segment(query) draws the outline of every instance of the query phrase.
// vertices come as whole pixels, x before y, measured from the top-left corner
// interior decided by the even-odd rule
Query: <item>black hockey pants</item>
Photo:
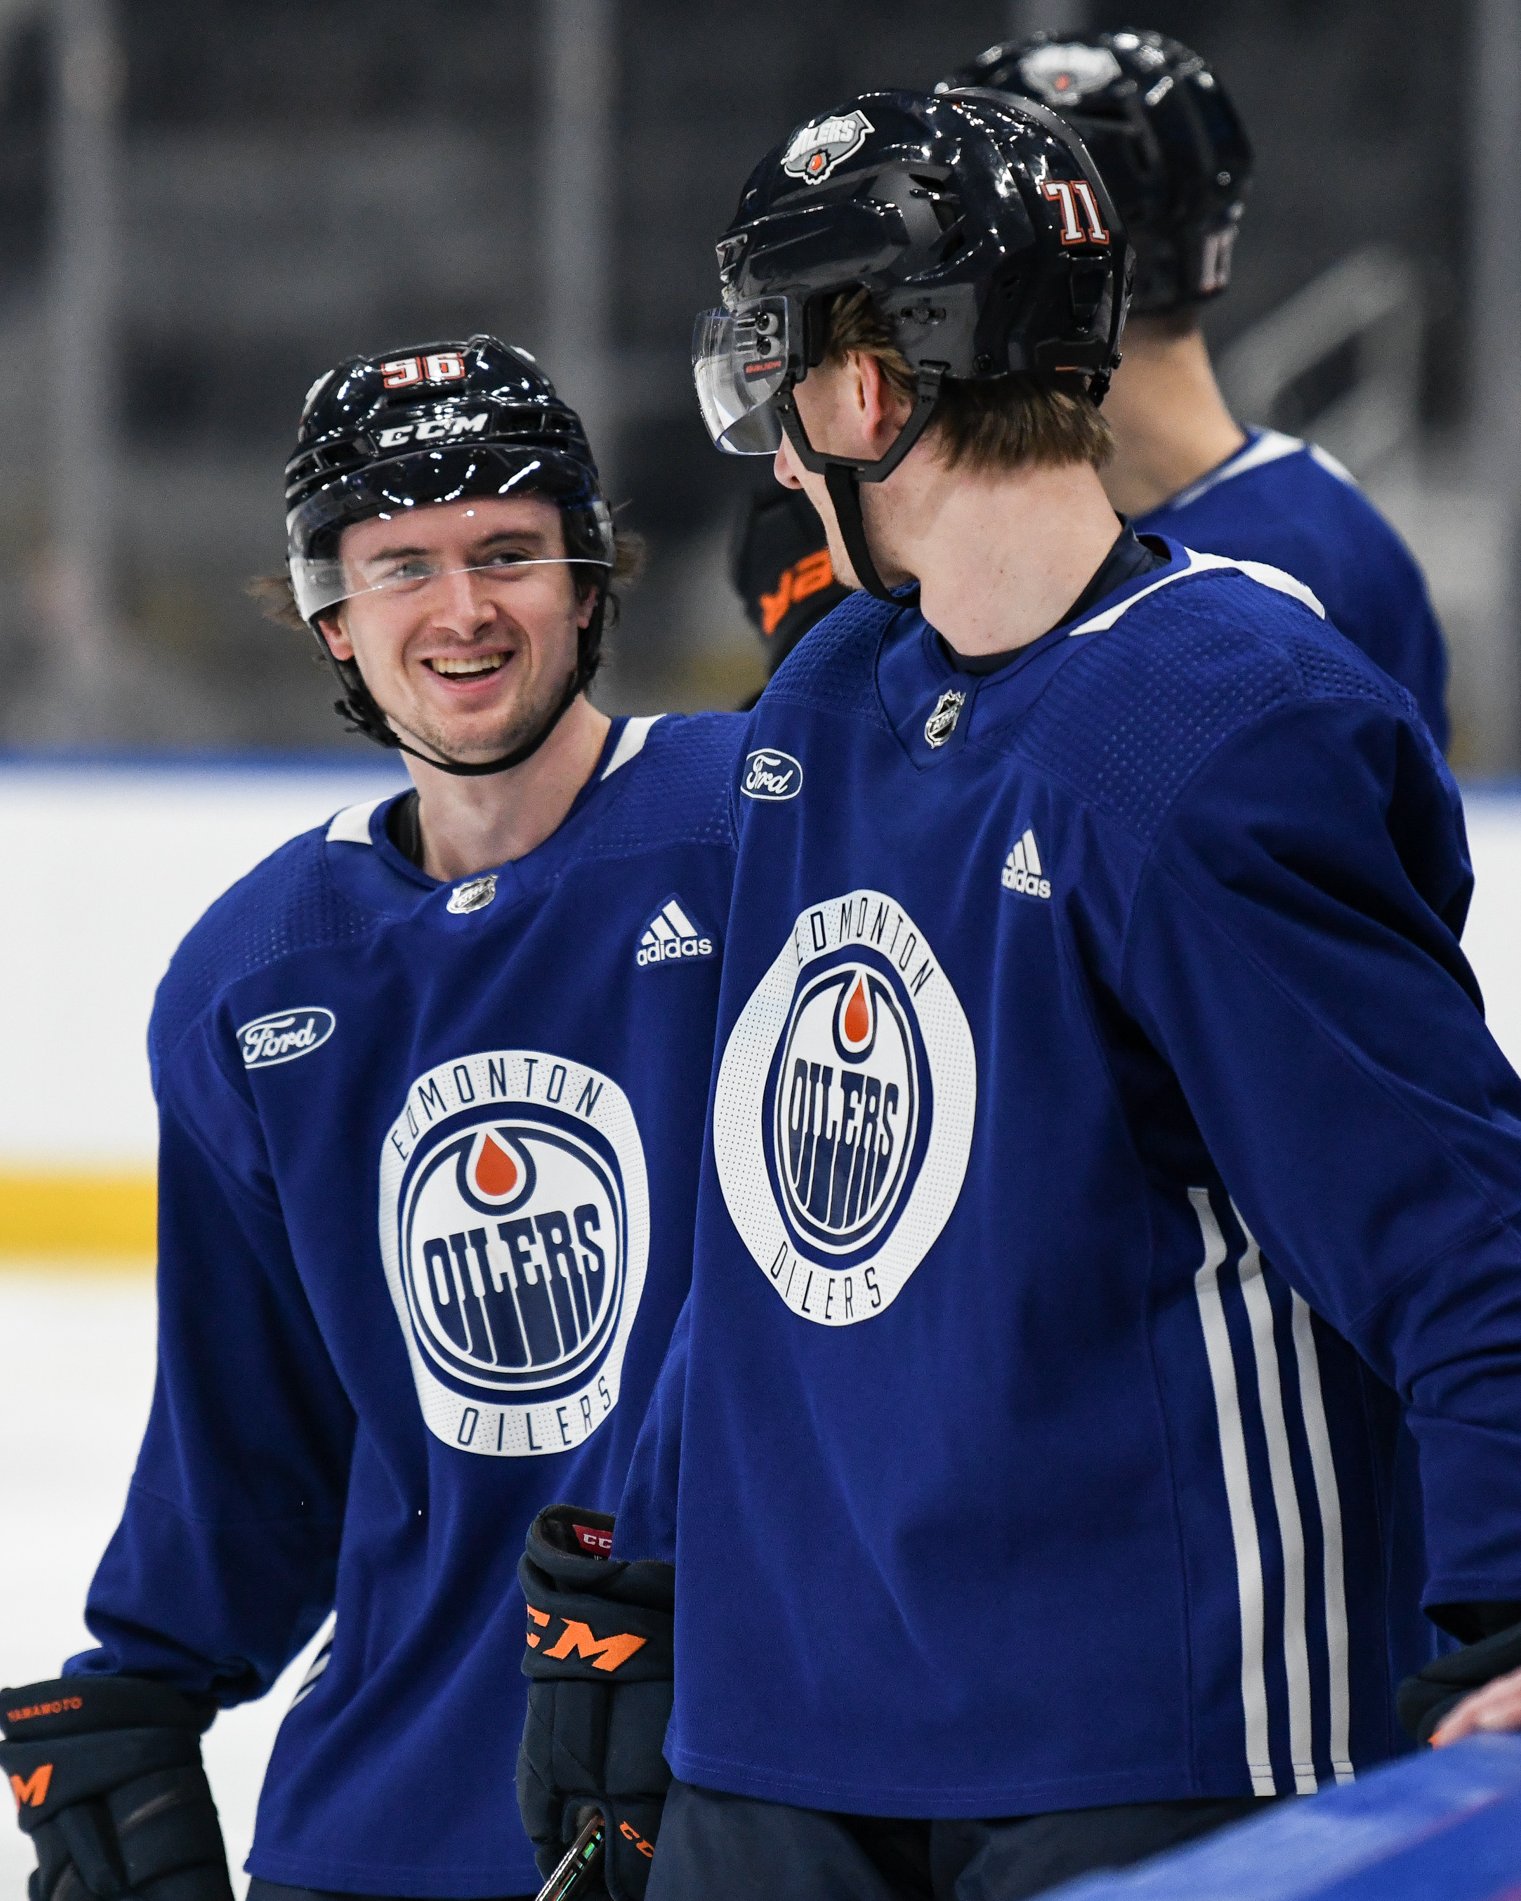
[[[1262,1810],[1262,1800],[1249,1797],[1136,1804],[999,1820],[893,1820],[825,1813],[713,1792],[676,1781],[667,1799],[645,1901],[829,1901],[1024,1901],[1081,1875],[1132,1863]]]
[[[384,1897],[363,1896],[290,1887],[267,1882],[254,1876],[248,1889],[246,1901],[387,1901]],[[509,1896],[498,1897],[495,1901],[533,1901],[533,1895],[515,1897]]]

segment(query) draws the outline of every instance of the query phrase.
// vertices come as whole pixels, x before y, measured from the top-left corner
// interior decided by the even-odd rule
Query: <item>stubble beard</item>
[[[424,745],[439,758],[452,764],[473,764],[509,755],[536,738],[551,719],[568,685],[567,675],[545,675],[526,683],[527,697],[520,692],[502,718],[502,723],[486,739],[474,739],[466,746],[441,723],[420,714],[410,726],[389,713],[388,720],[408,739]]]

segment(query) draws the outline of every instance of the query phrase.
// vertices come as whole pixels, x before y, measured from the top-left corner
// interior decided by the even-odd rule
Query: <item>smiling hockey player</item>
[[[1311,586],[1333,623],[1411,692],[1440,745],[1447,745],[1446,653],[1422,575],[1406,546],[1337,462],[1316,446],[1276,431],[1240,427],[1221,398],[1199,321],[1202,308],[1226,291],[1254,162],[1246,131],[1218,75],[1191,48],[1156,32],[1117,31],[1036,36],[989,49],[943,84],[996,89],[1033,98],[1059,111],[1085,142],[1136,249],[1136,275],[1123,356],[1105,406],[1116,449],[1102,476],[1111,500],[1139,532],[1160,532],[1191,547],[1278,566]]]
[[[742,722],[735,716],[610,721],[586,699],[622,554],[580,423],[526,353],[480,336],[345,361],[312,390],[287,478],[291,589],[341,679],[344,717],[406,755],[415,789],[349,811],[284,847],[214,905],[178,950],[153,1012],[151,1051],[161,1121],[158,1387],[127,1510],[91,1588],[87,1618],[100,1647],[72,1660],[60,1681],[5,1693],[1,1754],[40,1854],[39,1895],[130,1893],[154,1901],[207,1901],[230,1891],[197,1741],[217,1707],[261,1695],[329,1614],[337,1621],[282,1726],[264,1787],[252,1857],[253,1895],[510,1896],[538,1886],[511,1794],[524,1699],[515,1559],[531,1514],[555,1495],[615,1502],[648,1394],[688,1283],[696,1176],[732,857],[728,793]]]
[[[779,669],[752,719],[735,786],[739,836],[691,1298],[620,1509],[613,1564],[576,1550],[574,1511],[544,1514],[523,1563],[534,1619],[607,1590],[596,1632],[670,1644],[669,1620],[628,1609],[631,1587],[675,1562],[673,1783],[652,1859],[648,1901],[751,1895],[1011,1901],[1214,1827],[1261,1801],[1343,1780],[1400,1747],[1392,1675],[1426,1660],[1421,1609],[1465,1639],[1508,1621],[1521,1601],[1521,1086],[1490,1038],[1457,939],[1471,887],[1457,791],[1409,698],[1334,629],[1298,580],[1121,530],[1098,477],[1128,262],[1115,210],[1071,129],[1043,108],[974,93],[866,95],[803,127],[754,171],[718,251],[724,306],[700,321],[693,355],[706,423],[724,448],[770,454],[826,520],[835,570],[867,589],[814,628]],[[552,1759],[561,1710],[599,1694],[626,1746],[633,1686],[555,1681],[530,1650],[529,1770],[617,1816],[621,1761]],[[1419,1576],[1390,1520],[1407,1508],[1394,1453],[1401,1418],[1418,1443],[1428,1570]]]

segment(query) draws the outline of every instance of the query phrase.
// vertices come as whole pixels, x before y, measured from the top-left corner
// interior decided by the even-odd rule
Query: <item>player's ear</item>
[[[334,658],[340,661],[353,660],[354,648],[342,626],[341,609],[337,612],[322,615],[317,618],[317,626]]]
[[[864,429],[880,455],[897,438],[912,408],[912,404],[891,382],[880,358],[869,352],[851,351],[846,359],[849,372],[848,391]]]

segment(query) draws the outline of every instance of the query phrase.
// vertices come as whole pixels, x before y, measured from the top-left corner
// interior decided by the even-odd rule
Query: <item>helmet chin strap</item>
[[[892,602],[895,598],[882,579],[870,549],[865,530],[858,471],[842,462],[832,461],[826,467],[824,473],[826,487],[836,518],[849,562],[860,586],[878,599]]]
[[[607,594],[600,590],[594,611],[578,640],[578,656],[555,707],[534,735],[506,754],[481,762],[459,761],[421,751],[404,741],[390,725],[364,681],[356,662],[338,660],[319,631],[318,637],[343,690],[343,697],[333,705],[344,723],[379,745],[401,752],[440,771],[459,777],[481,777],[508,771],[526,762],[543,746],[571,706],[592,680],[600,663],[602,626]]]
[[[891,591],[883,579],[871,551],[864,525],[860,488],[861,482],[881,482],[892,473],[917,443],[932,419],[945,370],[943,364],[922,365],[917,373],[914,406],[887,452],[875,461],[837,456],[815,449],[809,441],[789,386],[773,400],[782,427],[801,464],[814,473],[822,472],[849,562],[861,588],[878,599],[902,606],[902,598]]]

